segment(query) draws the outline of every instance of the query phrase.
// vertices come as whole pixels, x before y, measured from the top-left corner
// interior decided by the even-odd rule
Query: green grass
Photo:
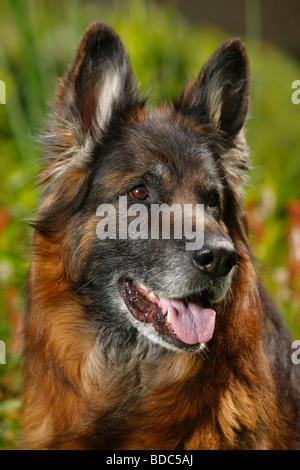
[[[33,179],[39,167],[34,163],[41,157],[33,138],[44,125],[49,104],[52,100],[58,77],[62,76],[71,60],[87,25],[96,20],[104,20],[115,28],[121,37],[128,51],[142,91],[150,94],[153,104],[173,99],[180,91],[186,80],[195,76],[211,53],[229,35],[213,27],[189,25],[171,8],[160,8],[150,3],[138,0],[116,2],[110,7],[104,2],[65,0],[58,2],[43,0],[2,0],[0,7],[0,79],[5,81],[7,90],[6,105],[0,105],[0,172],[1,176],[0,199],[0,224],[9,218],[0,235],[0,338],[7,343],[8,357],[7,365],[0,365],[0,448],[11,448],[16,444],[20,422],[20,391],[21,377],[20,354],[14,342],[23,306],[23,292],[28,264],[31,233],[23,221],[33,216],[37,198]],[[252,102],[251,115],[247,125],[247,135],[253,157],[253,170],[247,190],[247,205],[252,207],[250,221],[257,219],[262,229],[260,236],[251,238],[264,280],[273,295],[282,307],[289,327],[295,338],[300,338],[299,303],[288,283],[288,251],[287,236],[289,224],[286,208],[290,199],[300,199],[300,161],[299,116],[300,108],[291,103],[291,83],[300,77],[300,64],[273,46],[246,39],[252,74]],[[253,224],[252,235],[256,231]]]

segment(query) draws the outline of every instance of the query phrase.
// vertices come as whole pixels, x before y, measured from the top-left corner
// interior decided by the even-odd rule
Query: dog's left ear
[[[230,39],[222,44],[212,55],[194,82],[188,83],[175,103],[175,109],[180,112],[199,118],[200,122],[204,124],[211,124],[215,127],[223,131],[224,135],[230,137],[237,135],[244,125],[249,109],[249,68],[247,56],[245,48],[240,39]]]

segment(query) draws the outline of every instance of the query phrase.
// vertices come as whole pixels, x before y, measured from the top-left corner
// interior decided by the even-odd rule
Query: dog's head
[[[96,23],[87,28],[72,67],[60,86],[47,133],[45,137],[47,164],[40,178],[44,188],[36,227],[42,235],[60,241],[60,257],[64,260],[66,285],[71,286],[94,322],[98,324],[103,337],[110,338],[110,331],[117,331],[124,342],[135,341],[140,335],[162,345],[177,349],[194,350],[212,338],[218,304],[224,302],[238,273],[241,242],[246,243],[243,209],[241,205],[245,171],[249,165],[243,130],[249,107],[249,73],[246,53],[240,39],[229,40],[218,48],[193,82],[188,83],[177,100],[170,106],[147,111],[145,100],[140,97],[128,57],[117,34],[104,23]],[[163,237],[161,225],[154,231],[153,210],[158,210],[156,222],[162,223],[164,216],[168,217],[167,236]],[[197,208],[201,208],[200,224],[205,238],[195,236],[197,244],[192,245],[190,233],[201,234],[197,225]]]

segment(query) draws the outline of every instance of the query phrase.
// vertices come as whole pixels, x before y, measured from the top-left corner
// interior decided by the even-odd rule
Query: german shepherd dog
[[[175,103],[147,110],[146,100],[140,96],[127,54],[118,35],[106,24],[97,21],[86,30],[72,66],[60,84],[47,129],[44,134],[45,165],[39,177],[42,192],[34,228],[32,257],[28,280],[24,334],[25,347],[24,426],[20,447],[26,449],[142,449],[159,450],[182,449],[295,449],[299,443],[300,367],[292,363],[292,341],[279,314],[258,280],[247,236],[247,223],[243,205],[243,188],[249,164],[243,129],[249,110],[249,69],[246,51],[240,39],[229,39],[215,51],[194,81],[188,82]],[[186,237],[176,238],[172,232],[170,239],[120,236],[119,224],[122,214],[118,206],[121,195],[129,208],[136,202],[149,210],[153,204],[201,205],[203,209],[204,243],[196,249],[186,249]],[[115,239],[97,236],[98,206],[107,203],[115,209],[117,232]]]

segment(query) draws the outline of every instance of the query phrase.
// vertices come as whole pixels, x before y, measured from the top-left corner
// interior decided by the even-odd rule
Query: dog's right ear
[[[112,117],[114,112],[127,110],[137,106],[141,103],[138,97],[138,87],[132,71],[128,56],[119,37],[112,28],[101,22],[97,22],[90,25],[85,32],[82,39],[73,64],[65,78],[61,81],[57,95],[57,101],[53,109],[49,128],[44,140],[48,154],[51,153],[51,160],[56,157],[60,160],[60,164],[67,163],[71,156],[76,162],[76,151],[82,161],[86,149],[90,147],[93,142],[100,141]]]

